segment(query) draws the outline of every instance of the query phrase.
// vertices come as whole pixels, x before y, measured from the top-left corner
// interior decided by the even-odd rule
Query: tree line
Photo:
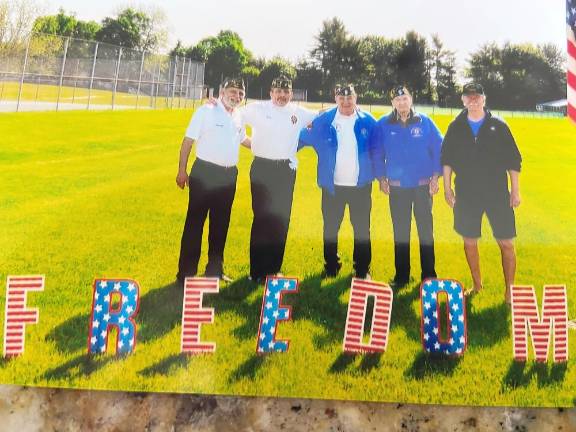
[[[349,82],[354,83],[361,103],[389,103],[389,92],[394,86],[402,84],[410,88],[416,101],[422,104],[435,104],[445,107],[460,107],[461,81],[476,81],[484,85],[490,106],[497,109],[533,110],[537,103],[564,98],[566,94],[565,54],[553,44],[534,45],[505,43],[501,47],[494,43],[487,43],[469,55],[463,71],[458,71],[455,52],[446,48],[438,35],[432,35],[431,40],[411,30],[398,39],[375,35],[357,37],[349,33],[340,19],[333,18],[323,22],[310,52],[295,63],[281,57],[269,59],[254,57],[237,33],[228,30],[220,31],[216,36],[206,37],[193,46],[185,47],[179,42],[171,51],[171,55],[188,57],[206,63],[205,83],[216,89],[223,76],[243,76],[248,84],[248,96],[257,98],[266,95],[273,77],[283,74],[293,79],[295,88],[307,89],[309,101],[329,101],[333,99],[333,89],[336,83]]]
[[[437,34],[429,39],[412,30],[398,38],[388,38],[378,35],[360,37],[350,34],[341,19],[333,18],[324,21],[316,36],[311,50],[295,62],[281,57],[266,58],[254,56],[237,33],[224,29],[216,35],[204,38],[194,45],[185,46],[179,41],[170,51],[170,55],[184,57],[205,63],[205,84],[216,89],[224,76],[242,76],[247,83],[247,95],[253,98],[266,97],[272,79],[281,73],[293,79],[295,88],[306,89],[309,101],[331,101],[335,83],[349,82],[354,83],[361,103],[389,103],[389,90],[401,83],[410,88],[417,103],[453,107],[460,106],[461,81],[478,81],[485,87],[490,107],[499,109],[532,110],[537,103],[564,98],[566,88],[565,53],[553,44],[503,44],[487,43],[470,54],[463,69],[458,70],[455,52],[446,48]],[[57,15],[38,16],[33,22],[31,31],[109,43],[130,49],[157,52],[167,46],[167,19],[161,9],[147,9],[127,7],[100,22],[80,20],[61,9]],[[33,0],[0,0],[0,50],[15,33],[20,34],[31,12],[14,11],[14,5],[34,5]]]

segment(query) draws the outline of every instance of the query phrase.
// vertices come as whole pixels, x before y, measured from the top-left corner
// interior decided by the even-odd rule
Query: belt
[[[418,186],[428,185],[430,182],[431,181],[430,178],[423,178],[425,179],[420,179],[418,182]],[[392,186],[396,186],[400,187],[401,185],[401,184],[400,180],[389,180],[388,183]]]
[[[260,163],[266,163],[279,165],[284,164],[290,164],[292,160],[288,159],[273,159],[265,158],[257,156],[254,156],[254,161],[258,161]]]
[[[195,164],[204,165],[208,167],[210,167],[223,170],[233,170],[237,168],[236,165],[227,166],[223,166],[209,161],[207,161],[196,157]]]

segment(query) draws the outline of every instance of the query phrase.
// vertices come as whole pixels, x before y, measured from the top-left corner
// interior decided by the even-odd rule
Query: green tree
[[[455,52],[445,49],[443,43],[437,34],[432,36],[431,62],[432,61],[433,80],[436,99],[438,105],[446,107],[448,106],[455,107],[460,106],[459,95],[459,89],[456,80],[457,71],[456,70],[456,61]]]
[[[226,30],[219,32],[217,36],[205,38],[200,41],[194,46],[184,48],[181,44],[176,46],[171,52],[176,55],[181,55],[205,63],[205,83],[209,86],[217,89],[224,77],[234,76],[253,75],[254,70],[248,67],[252,60],[252,53],[245,48],[242,40],[238,34],[232,31]]]
[[[564,60],[563,53],[557,48],[552,45],[535,46],[531,44],[513,44],[507,43],[500,47],[493,43],[483,46],[470,57],[467,76],[473,80],[481,83],[485,88],[488,98],[488,104],[494,108],[521,110],[533,110],[537,103],[565,97],[565,73],[563,68]]]
[[[126,8],[118,13],[117,17],[107,17],[103,19],[102,26],[97,33],[96,37],[99,41],[131,49],[138,50],[154,51],[161,47],[165,38],[165,31],[162,27],[162,23],[161,12],[157,12],[157,16],[151,15],[142,10],[138,10],[131,8]]]
[[[323,73],[317,63],[311,60],[303,58],[296,64],[296,78],[294,82],[294,87],[307,90],[308,101],[322,101]]]
[[[368,35],[362,39],[360,45],[360,52],[366,65],[365,70],[360,79],[364,88],[370,90],[372,98],[366,98],[368,102],[372,102],[389,103],[389,92],[399,81],[398,72],[395,66],[395,60],[399,55],[401,48],[401,39],[387,39],[381,36]]]
[[[251,92],[251,96],[260,98],[261,97],[265,99],[269,93],[271,83],[273,79],[281,75],[285,75],[293,80],[296,78],[296,69],[289,60],[277,56],[268,61],[263,59],[259,61],[260,71],[257,77],[251,84],[252,91]]]
[[[316,44],[310,52],[311,57],[318,65],[322,71],[323,75],[322,88],[322,96],[326,99],[331,99],[333,90],[336,84],[342,82],[356,82],[365,70],[365,63],[360,51],[361,41],[349,35],[342,21],[337,18],[333,18],[323,22],[322,27],[319,33],[315,38]]]
[[[95,40],[97,32],[100,30],[100,25],[93,21],[82,21],[77,19],[73,14],[69,15],[62,9],[60,9],[58,14],[38,17],[34,22],[32,28],[33,31],[39,33],[51,34],[88,40]]]
[[[413,31],[409,31],[401,41],[401,48],[395,60],[395,65],[397,69],[397,73],[399,84],[405,84],[411,91],[415,100],[422,102],[431,102],[432,98],[430,81],[429,58],[429,53],[428,44],[425,38]]]

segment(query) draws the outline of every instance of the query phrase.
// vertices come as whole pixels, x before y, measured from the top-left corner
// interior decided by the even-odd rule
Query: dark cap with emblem
[[[472,82],[468,83],[463,86],[462,94],[465,95],[471,95],[475,94],[484,95],[484,90],[482,85],[478,83]]]
[[[240,78],[234,78],[236,77],[232,78],[227,78],[223,81],[222,86],[222,88],[226,89],[227,88],[236,88],[244,91],[245,89],[244,81]]]
[[[411,94],[408,89],[404,86],[403,85],[399,85],[395,87],[391,90],[390,96],[391,94],[391,99],[395,99],[393,98],[397,97],[406,95],[411,96]]]
[[[272,83],[271,88],[275,88],[282,89],[291,90],[292,88],[292,80],[289,78],[283,75],[281,75],[273,80]]]
[[[351,84],[340,84],[335,87],[335,95],[338,96],[346,96],[355,95],[356,93],[353,85]]]

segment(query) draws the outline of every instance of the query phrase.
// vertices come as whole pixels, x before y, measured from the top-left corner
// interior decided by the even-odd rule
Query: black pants
[[[361,187],[335,186],[335,195],[322,188],[322,210],[324,226],[323,234],[324,238],[324,249],[325,269],[327,273],[336,274],[341,267],[341,263],[337,252],[338,248],[338,232],[342,222],[345,208],[347,204],[354,233],[354,247],[353,258],[356,275],[363,278],[368,273],[371,259],[370,222],[371,204],[371,184]]]
[[[236,189],[237,167],[226,168],[196,158],[189,177],[189,200],[187,214],[181,241],[178,277],[181,280],[188,276],[196,275],[201,251],[202,235],[205,221],[209,213],[209,231],[208,240],[209,244],[208,259],[205,274],[211,276],[220,276],[223,271],[223,256],[226,239],[229,226],[231,209]]]
[[[280,272],[283,260],[291,212],[296,171],[289,167],[290,160],[273,160],[255,157],[251,167],[250,175],[252,199],[252,207],[254,216],[251,230],[250,249],[250,275],[255,279],[260,278]]]
[[[433,229],[432,206],[432,198],[429,193],[429,185],[412,188],[404,188],[391,186],[389,199],[391,216],[393,225],[395,249],[394,250],[396,274],[394,278],[398,281],[408,281],[410,274],[410,236],[412,211],[414,214],[419,238],[420,246],[421,278],[436,277]]]

